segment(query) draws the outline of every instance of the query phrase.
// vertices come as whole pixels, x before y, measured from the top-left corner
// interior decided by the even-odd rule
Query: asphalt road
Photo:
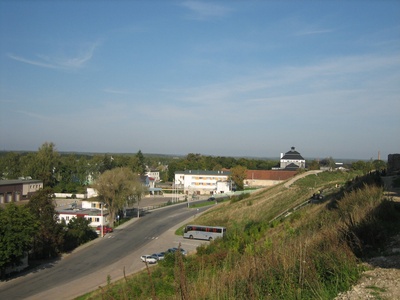
[[[134,273],[144,268],[144,264],[140,260],[140,255],[160,252],[179,245],[190,253],[201,243],[205,241],[187,240],[177,236],[173,233],[181,224],[195,218],[195,216],[208,208],[188,209],[186,204],[178,204],[149,212],[144,216],[118,228],[112,233],[108,234],[103,238],[99,238],[57,261],[46,265],[34,271],[5,282],[0,282],[0,299],[72,299],[107,284],[108,277],[113,281],[117,280],[126,275]]]

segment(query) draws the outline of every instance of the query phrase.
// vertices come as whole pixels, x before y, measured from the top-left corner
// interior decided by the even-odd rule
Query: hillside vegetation
[[[207,246],[202,246],[197,249],[197,254],[185,257],[179,254],[168,256],[156,266],[144,272],[127,277],[124,281],[108,285],[95,292],[80,299],[259,299],[333,299],[338,293],[349,289],[358,279],[362,271],[359,262],[385,243],[391,234],[400,228],[400,209],[393,201],[384,198],[379,174],[369,174],[363,177],[355,173],[325,172],[304,177],[288,188],[283,185],[278,185],[255,193],[248,197],[233,198],[212,208],[196,220],[197,224],[218,225],[227,226],[227,237],[213,241]],[[324,199],[318,203],[308,204],[310,197],[319,190],[324,195]]]

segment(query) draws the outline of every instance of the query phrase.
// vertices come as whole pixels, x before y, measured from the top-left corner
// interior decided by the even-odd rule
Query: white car
[[[140,257],[143,262],[146,262],[150,264],[154,264],[157,263],[157,259],[154,256],[150,255],[144,255]]]

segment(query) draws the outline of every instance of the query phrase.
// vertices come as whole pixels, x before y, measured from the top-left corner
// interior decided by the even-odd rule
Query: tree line
[[[43,181],[44,186],[53,188],[54,192],[84,193],[88,184],[96,179],[104,172],[116,168],[128,168],[135,174],[143,175],[146,170],[159,170],[161,179],[165,182],[173,181],[175,171],[182,170],[213,170],[230,169],[239,166],[255,170],[269,170],[279,162],[262,159],[254,159],[212,156],[190,153],[186,156],[144,155],[140,150],[135,154],[115,154],[61,153],[57,151],[55,144],[46,142],[35,152],[0,152],[0,179],[17,179],[21,177],[29,177]]]
[[[214,170],[231,169],[239,166],[251,170],[270,170],[274,167],[279,165],[279,160],[274,160],[250,158],[239,158],[219,156],[213,156],[190,153],[185,156],[175,156],[150,154],[144,155],[140,150],[135,154],[115,154],[61,153],[57,151],[55,144],[46,142],[35,152],[0,152],[0,179],[16,179],[22,177],[29,177],[43,181],[44,186],[53,188],[54,192],[85,193],[87,186],[98,178],[103,172],[117,168],[128,168],[135,174],[143,175],[146,170],[159,170],[162,181],[171,182],[174,178],[175,171],[194,170]],[[365,173],[374,170],[381,170],[386,168],[386,163],[381,160],[373,160],[367,161],[359,160],[344,166],[356,170],[361,170]],[[320,160],[313,160],[305,162],[309,169],[318,169],[322,166],[336,167],[333,157]]]

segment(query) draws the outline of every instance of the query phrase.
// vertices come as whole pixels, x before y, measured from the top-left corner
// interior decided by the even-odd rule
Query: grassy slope
[[[376,224],[377,212],[394,208],[382,206],[382,189],[378,187],[359,185],[361,189],[356,192],[343,193],[343,187],[350,188],[348,182],[358,174],[328,172],[305,177],[287,189],[282,184],[257,192],[242,200],[233,199],[229,202],[220,203],[201,216],[196,222],[200,224],[221,225],[228,227],[227,239],[214,241],[209,247],[199,247],[197,255],[190,257],[171,256],[151,270],[151,278],[147,273],[138,274],[126,280],[124,284],[111,285],[105,288],[102,295],[93,295],[81,299],[120,299],[124,298],[147,299],[284,299],[332,299],[338,292],[348,289],[359,276],[358,259],[356,255],[363,256],[364,242],[374,246],[383,241],[378,238],[364,241],[359,238],[370,233],[376,226],[380,232],[387,230]],[[316,190],[323,190],[326,203],[314,205],[308,205],[285,218],[281,218],[271,222],[276,216],[305,202]],[[393,218],[398,221],[398,214],[394,214]]]

